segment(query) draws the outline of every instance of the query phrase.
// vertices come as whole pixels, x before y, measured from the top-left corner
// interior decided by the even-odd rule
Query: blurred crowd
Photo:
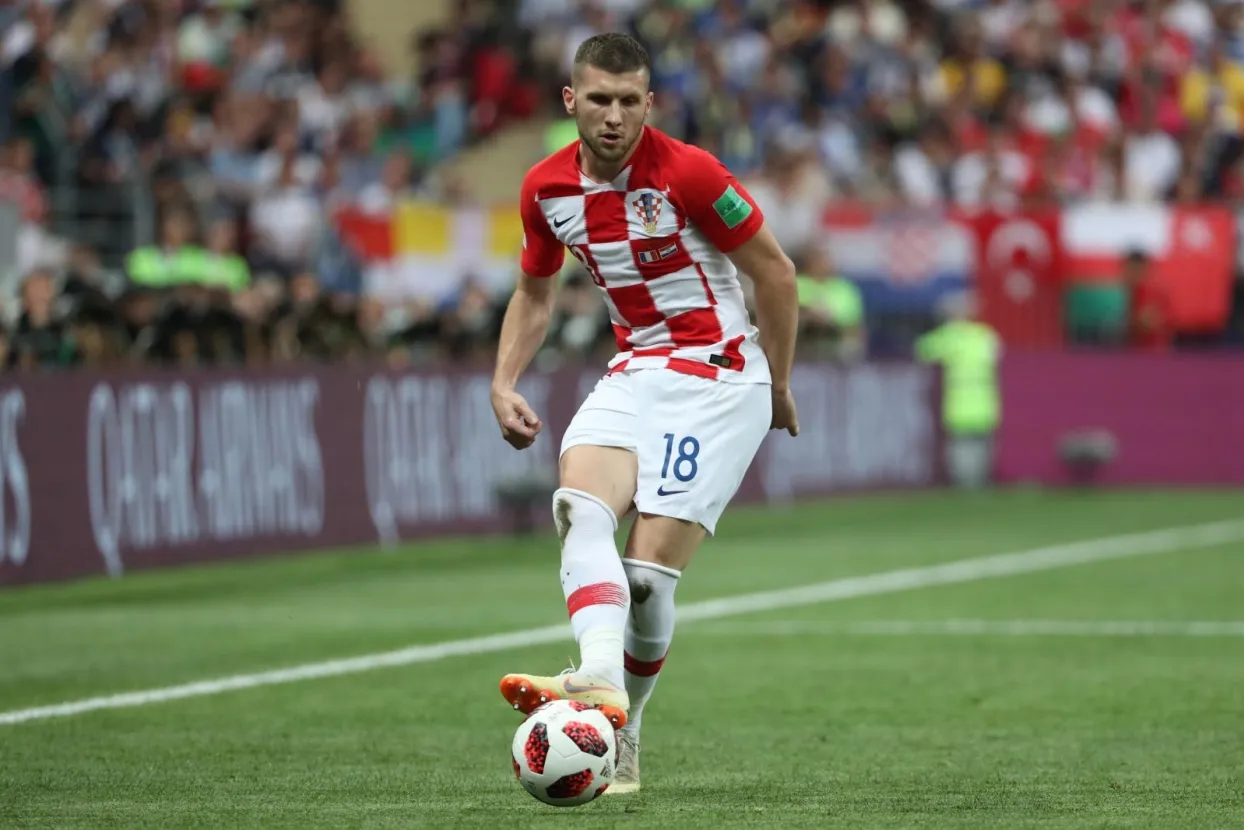
[[[413,32],[410,48],[419,58],[416,78],[397,78],[351,30],[348,7],[334,0],[0,0],[0,226],[15,243],[0,252],[0,349],[5,365],[25,367],[108,361],[176,361],[181,365],[299,357],[332,358],[423,344],[433,353],[454,342],[455,307],[399,314],[367,298],[365,266],[337,233],[331,218],[338,206],[351,205],[380,214],[405,197],[447,201],[463,197],[459,183],[436,175],[435,164],[501,124],[495,115],[468,128],[470,85],[463,51],[473,39],[472,3],[460,4],[451,32]]]
[[[648,45],[653,59],[657,126],[713,151],[746,182],[805,275],[806,323],[848,354],[859,353],[863,323],[857,295],[832,283],[832,265],[816,255],[817,217],[835,199],[896,204],[1011,207],[1082,200],[1244,200],[1244,0],[753,0],[467,0],[452,4],[446,25],[409,36],[418,71],[404,78],[356,35],[348,0],[0,0],[0,230],[8,223],[15,246],[8,264],[0,250],[0,365],[26,367],[141,360],[190,364],[384,355],[395,361],[485,355],[498,329],[502,300],[466,281],[455,296],[394,305],[372,295],[366,265],[333,225],[333,212],[343,205],[382,214],[401,198],[467,205],[473,197],[440,163],[511,123],[541,121],[565,139],[559,93],[579,41],[598,31],[629,29]],[[553,351],[609,351],[609,328],[589,283],[570,273],[551,342]]]
[[[775,0],[599,0],[590,4],[558,0],[523,0],[523,20],[537,33],[532,46],[548,78],[564,77],[577,41],[597,31],[629,27],[650,46],[662,128],[711,150],[751,185],[790,249],[802,250],[815,235],[815,219],[830,200],[849,198],[880,204],[1015,207],[1089,200],[1193,202],[1204,199],[1238,200],[1244,193],[1241,134],[1244,100],[1244,5],[1236,0],[833,0],[806,3]]]

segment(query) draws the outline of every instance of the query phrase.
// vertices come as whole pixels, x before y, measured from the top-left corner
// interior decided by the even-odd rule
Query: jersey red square
[[[656,306],[652,295],[645,282],[633,285],[611,286],[607,288],[610,297],[622,318],[622,323],[633,330],[658,325],[664,320],[664,316]]]
[[[625,209],[625,193],[616,191],[606,191],[587,195],[585,202],[585,210],[588,244],[615,242],[625,241],[628,237],[628,225]]]
[[[710,307],[691,310],[674,316],[668,317],[665,321],[673,341],[688,347],[712,346],[723,342],[724,336],[715,308]]]

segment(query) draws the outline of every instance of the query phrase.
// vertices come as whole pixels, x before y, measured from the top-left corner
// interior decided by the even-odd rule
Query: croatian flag
[[[838,273],[859,285],[869,311],[914,312],[932,311],[944,296],[967,288],[976,265],[975,238],[971,231],[940,212],[904,211],[893,213],[874,213],[868,210],[847,207],[829,209],[823,217],[824,240]]]

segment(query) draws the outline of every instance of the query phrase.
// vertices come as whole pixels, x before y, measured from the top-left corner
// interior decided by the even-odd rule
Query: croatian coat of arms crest
[[[663,202],[662,197],[650,192],[643,192],[632,201],[633,208],[643,225],[644,233],[654,236],[657,232],[658,222],[661,214]]]

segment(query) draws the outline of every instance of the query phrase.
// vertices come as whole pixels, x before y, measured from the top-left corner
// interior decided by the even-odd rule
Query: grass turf
[[[1244,620],[1244,543],[1223,545],[683,625],[645,720],[644,792],[561,812],[532,801],[512,780],[507,747],[517,720],[496,694],[495,680],[507,670],[557,670],[574,644],[542,646],[0,728],[0,827],[562,827],[574,825],[645,827],[1244,827],[1244,637],[1097,637],[910,634],[873,637],[814,630],[817,623],[893,619]],[[389,552],[357,551],[182,569],[0,593],[0,711],[564,621],[550,538],[458,540]],[[678,588],[684,602],[1155,528],[1241,517],[1238,492],[1145,492],[1058,494],[1022,491],[973,497],[945,494],[847,499],[786,510],[733,511]],[[786,635],[769,622],[811,625]]]

